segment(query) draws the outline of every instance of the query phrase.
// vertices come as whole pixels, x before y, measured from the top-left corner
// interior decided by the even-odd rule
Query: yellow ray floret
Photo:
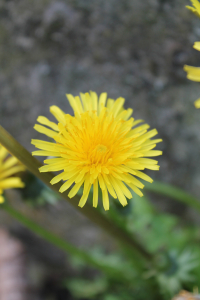
[[[191,0],[192,5],[193,3],[193,7],[191,6],[186,6],[186,8],[187,8],[193,12],[196,16],[200,17],[200,4],[198,0]]]
[[[24,187],[24,184],[19,177],[10,177],[17,173],[22,171],[25,169],[23,165],[20,164],[18,160],[14,157],[10,156],[7,155],[9,154],[7,151],[4,147],[0,145],[0,203],[4,202],[3,192],[5,189],[16,188],[20,188]]]
[[[41,125],[34,125],[36,130],[54,139],[55,142],[48,142],[40,140],[32,140],[32,144],[41,150],[33,152],[33,155],[53,157],[44,161],[45,165],[40,168],[40,172],[63,171],[52,179],[51,184],[54,184],[60,181],[65,181],[60,189],[61,193],[72,187],[68,195],[70,198],[74,197],[83,185],[83,194],[79,203],[80,208],[84,206],[88,198],[91,188],[93,188],[93,206],[97,208],[98,202],[98,191],[100,186],[102,193],[102,200],[105,211],[109,209],[109,193],[113,198],[117,198],[123,206],[127,205],[127,199],[133,198],[130,189],[142,197],[141,189],[145,186],[135,177],[137,177],[150,182],[154,181],[140,170],[146,169],[155,170],[160,170],[156,160],[147,157],[151,157],[161,155],[162,151],[153,150],[162,139],[151,140],[157,133],[156,129],[148,131],[149,125],[145,124],[137,126],[144,121],[140,120],[135,121],[131,116],[133,110],[129,108],[126,111],[123,107],[125,99],[121,97],[116,100],[111,99],[107,99],[107,94],[103,93],[98,97],[95,92],[80,94],[80,98],[68,94],[67,97],[74,112],[74,116],[65,113],[56,106],[52,106],[50,110],[59,123],[50,122],[47,118],[39,116],[38,121]]]

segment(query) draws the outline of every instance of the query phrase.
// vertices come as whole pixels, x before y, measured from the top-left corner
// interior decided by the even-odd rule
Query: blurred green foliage
[[[112,279],[102,275],[97,276],[92,280],[80,278],[75,278],[67,279],[64,283],[68,288],[76,299],[118,300],[119,299],[133,300],[152,299],[170,299],[182,289],[193,290],[194,286],[200,286],[200,248],[199,244],[200,236],[200,229],[193,224],[183,224],[182,220],[176,216],[164,213],[158,212],[149,200],[147,196],[141,198],[133,193],[133,198],[125,209],[120,206],[112,199],[111,209],[106,213],[100,207],[99,209],[120,226],[130,233],[136,234],[141,243],[152,253],[155,255],[155,265],[150,264],[146,266],[146,269],[140,270],[134,267],[134,257],[132,262],[127,258],[125,253],[106,254],[102,248],[89,250],[91,254],[95,256],[97,260],[101,260],[110,264],[117,265],[127,272],[127,281]]]
[[[22,195],[22,197],[26,203],[33,207],[40,207],[48,204],[52,205],[56,204],[59,199],[58,195],[47,186],[40,180],[29,172],[26,172],[26,176],[24,176],[23,180],[25,184],[25,187],[21,190],[20,191]]]
[[[189,224],[184,220],[177,216],[166,213],[159,212],[152,204],[147,195],[147,190],[142,198],[133,193],[133,198],[129,201],[129,205],[124,208],[114,199],[110,200],[111,207],[109,211],[105,212],[100,202],[97,209],[108,218],[131,235],[136,236],[139,241],[155,258],[153,263],[145,264],[138,267],[138,260],[133,253],[127,255],[127,248],[122,251],[119,250],[114,253],[109,253],[102,247],[97,247],[88,249],[87,254],[82,254],[81,251],[71,251],[71,262],[72,266],[79,270],[80,275],[91,259],[93,265],[102,271],[98,273],[92,278],[82,277],[67,278],[61,283],[68,288],[75,299],[116,300],[145,300],[170,299],[183,288],[192,291],[194,287],[200,286],[200,228],[194,224]],[[32,175],[28,175],[26,187],[23,192],[23,198],[32,206],[40,206],[56,204],[59,199],[59,197]],[[162,183],[157,182],[147,187],[151,192],[170,197],[185,203],[198,210],[198,200],[182,191],[178,189]],[[89,201],[92,201],[92,189],[89,196]],[[81,188],[79,193],[82,194]]]

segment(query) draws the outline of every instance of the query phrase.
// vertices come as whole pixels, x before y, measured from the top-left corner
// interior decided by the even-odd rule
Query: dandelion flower
[[[118,198],[120,202],[123,206],[127,205],[127,199],[132,198],[131,189],[140,196],[144,195],[140,191],[144,186],[136,177],[152,182],[153,180],[141,171],[145,169],[158,170],[157,160],[146,158],[163,154],[157,150],[152,150],[161,139],[151,140],[157,133],[156,129],[148,131],[149,125],[145,124],[135,127],[144,121],[141,120],[135,121],[131,116],[133,109],[124,110],[123,105],[125,100],[119,97],[115,102],[112,98],[107,100],[107,93],[102,93],[99,98],[95,92],[89,93],[81,94],[81,100],[78,96],[66,95],[74,112],[74,116],[64,113],[61,109],[56,106],[51,106],[50,111],[58,121],[58,124],[50,121],[45,117],[39,116],[37,120],[41,125],[37,124],[34,128],[39,132],[44,134],[49,137],[55,139],[53,143],[40,140],[32,140],[32,144],[34,144],[40,151],[34,151],[32,155],[43,156],[51,156],[43,162],[47,165],[40,167],[40,172],[59,171],[63,171],[52,179],[51,185],[63,180],[64,182],[60,189],[61,193],[72,187],[68,195],[71,198],[76,195],[82,185],[84,186],[83,193],[79,203],[80,208],[84,206],[88,198],[89,192],[93,186],[93,206],[97,208],[98,200],[98,187],[101,186],[103,205],[105,210],[109,210],[109,194],[114,198]]]
[[[2,146],[0,144],[0,203],[4,202],[3,192],[5,189],[16,188],[20,188],[24,187],[24,184],[19,177],[9,177],[25,169],[23,165],[20,164],[18,160],[14,157],[12,156],[8,157],[8,153],[6,149]]]
[[[192,5],[193,3],[193,7],[191,6],[186,6],[186,8],[187,8],[191,11],[197,16],[200,17],[200,4],[198,0],[191,0]]]

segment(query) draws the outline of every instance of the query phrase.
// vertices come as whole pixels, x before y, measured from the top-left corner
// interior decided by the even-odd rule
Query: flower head
[[[187,8],[193,12],[196,16],[200,17],[200,4],[198,0],[191,0],[192,5],[193,3],[193,7],[191,6],[186,6]]]
[[[200,67],[196,67],[185,65],[184,67],[184,71],[188,72],[187,73],[187,77],[188,79],[196,82],[200,82]],[[199,51],[200,51],[200,42],[195,42],[193,46],[193,48]],[[196,108],[200,108],[200,99],[197,99],[194,103],[194,104]],[[200,2],[199,5],[200,7]]]
[[[6,149],[2,146],[0,144],[0,203],[4,202],[3,192],[5,189],[16,188],[20,188],[24,187],[24,184],[19,177],[9,177],[25,169],[23,165],[20,164],[16,158],[12,156],[8,157],[8,153]]]
[[[140,190],[145,186],[136,178],[136,176],[152,183],[153,180],[141,171],[145,169],[158,170],[157,160],[146,158],[163,154],[157,150],[152,150],[161,139],[151,140],[157,133],[156,128],[147,132],[149,125],[145,124],[135,127],[144,121],[130,118],[133,110],[129,108],[126,111],[123,106],[125,100],[119,97],[115,102],[112,98],[107,100],[107,93],[102,93],[99,98],[95,92],[89,92],[91,93],[81,94],[81,101],[78,96],[74,97],[68,93],[67,97],[74,112],[74,116],[64,113],[61,109],[56,106],[51,106],[50,111],[58,121],[58,124],[50,121],[46,117],[39,116],[37,120],[41,125],[34,125],[36,130],[54,139],[56,143],[49,142],[38,140],[32,140],[32,144],[42,150],[33,152],[33,155],[55,157],[44,160],[45,166],[40,168],[40,172],[57,171],[63,171],[52,179],[51,184],[54,184],[62,180],[65,181],[60,190],[61,193],[73,186],[68,195],[71,198],[76,195],[82,185],[84,185],[83,193],[78,206],[83,207],[87,200],[91,187],[93,187],[93,206],[97,208],[98,200],[98,186],[100,186],[102,193],[103,205],[105,210],[109,210],[109,194],[114,198],[118,198],[120,202],[123,206],[127,205],[127,199],[133,198],[129,188],[139,195],[143,195]]]

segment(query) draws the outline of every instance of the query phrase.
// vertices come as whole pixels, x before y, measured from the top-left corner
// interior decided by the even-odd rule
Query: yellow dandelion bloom
[[[107,100],[107,93],[102,93],[99,98],[95,92],[80,94],[81,100],[78,96],[66,95],[74,112],[74,116],[64,113],[61,109],[56,106],[51,106],[50,111],[58,121],[58,124],[50,121],[45,117],[39,116],[37,120],[41,125],[38,124],[34,126],[35,130],[49,137],[55,139],[53,143],[40,140],[32,140],[32,144],[34,144],[40,151],[34,151],[32,155],[54,157],[44,160],[45,166],[40,167],[40,172],[59,171],[63,171],[52,179],[51,185],[63,180],[64,182],[60,189],[61,193],[73,186],[68,195],[71,198],[76,195],[82,185],[84,186],[83,193],[79,203],[80,208],[84,206],[87,200],[90,191],[93,186],[93,206],[97,208],[98,200],[98,187],[101,186],[103,205],[105,210],[109,210],[109,194],[114,198],[118,198],[120,202],[123,206],[127,205],[127,199],[133,198],[129,188],[142,197],[143,193],[139,190],[145,186],[136,178],[136,176],[152,183],[153,180],[141,171],[145,169],[158,170],[157,161],[146,157],[151,157],[161,155],[162,151],[154,150],[156,143],[163,141],[160,139],[152,140],[151,138],[158,134],[156,129],[148,131],[149,125],[145,124],[135,127],[143,121],[141,120],[135,120],[131,117],[133,110],[131,109],[124,110],[123,105],[125,100],[119,97],[115,102],[112,98]]]
[[[188,79],[196,82],[200,82],[200,67],[196,67],[185,65],[184,67],[184,71],[188,72],[187,73],[187,77]],[[200,51],[200,42],[195,42],[193,46],[193,48],[199,51]],[[194,104],[196,108],[200,108],[200,99],[197,99],[194,103]],[[200,2],[199,5],[200,7]]]
[[[193,7],[191,6],[186,6],[186,8],[187,8],[193,12],[196,16],[200,17],[200,4],[198,0],[191,0],[192,5],[193,3]]]
[[[0,144],[0,203],[4,202],[3,192],[5,189],[16,188],[20,188],[24,187],[24,184],[19,177],[9,177],[25,169],[23,165],[21,165],[17,159],[15,157],[11,156],[8,157],[8,153],[6,149],[2,146]]]

